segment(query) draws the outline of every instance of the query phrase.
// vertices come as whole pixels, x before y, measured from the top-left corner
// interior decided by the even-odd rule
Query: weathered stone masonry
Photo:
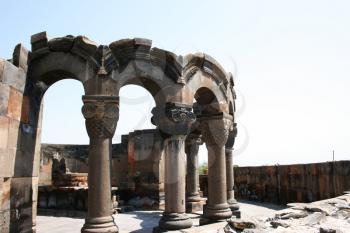
[[[108,45],[99,45],[83,36],[67,36],[59,38],[48,39],[45,31],[31,36],[31,51],[27,51],[21,44],[15,47],[12,60],[0,60],[0,155],[1,161],[0,188],[0,219],[2,232],[35,232],[36,226],[35,220],[36,216],[38,177],[39,174],[42,98],[52,84],[63,79],[70,78],[80,81],[84,87],[83,105],[82,112],[85,118],[86,128],[90,139],[89,152],[89,190],[88,213],[82,232],[119,232],[111,217],[111,206],[110,193],[111,141],[118,123],[119,111],[119,89],[126,85],[133,84],[142,86],[152,94],[156,104],[152,121],[161,133],[164,147],[165,168],[165,211],[159,226],[164,229],[181,229],[192,225],[186,214],[184,206],[186,199],[184,168],[186,168],[185,145],[187,135],[197,129],[203,135],[209,151],[209,160],[215,160],[208,173],[215,171],[212,184],[217,186],[218,191],[224,195],[210,195],[204,217],[214,221],[230,216],[227,202],[226,167],[232,165],[225,163],[230,160],[225,159],[225,145],[229,131],[234,130],[234,111],[234,102],[235,98],[233,76],[227,72],[211,57],[203,53],[189,54],[185,56],[178,56],[170,52],[153,47],[150,40],[140,38],[119,40]],[[225,132],[218,132],[207,124],[212,121]],[[213,133],[221,138],[220,143],[209,139]],[[212,158],[215,152],[220,152],[218,157]],[[219,177],[221,182],[214,184]]]
[[[161,148],[161,137],[156,129],[147,130],[137,130],[127,135],[123,135],[121,143],[112,145],[111,176],[111,184],[116,190],[114,193],[120,197],[122,201],[126,202],[133,198],[140,197],[147,197],[153,201],[152,206],[143,206],[143,208],[160,209],[164,209],[164,164],[163,154]],[[41,149],[39,187],[39,197],[38,208],[43,209],[82,210],[86,210],[86,207],[80,203],[75,203],[76,197],[80,197],[85,200],[85,191],[87,184],[86,178],[88,173],[88,145],[70,145],[48,144],[42,144]],[[68,212],[61,211],[56,214],[63,214]]]
[[[236,197],[241,199],[266,202],[270,202],[278,204],[284,204],[296,202],[312,202],[334,197],[341,195],[350,189],[350,161],[334,161],[336,162],[318,163],[271,166],[243,167],[235,167],[234,172],[235,184],[234,182]],[[200,175],[201,190],[207,193],[207,175]]]
[[[335,161],[335,162],[304,164],[270,166],[254,167],[247,167],[235,168],[235,186],[238,197],[247,199],[271,202],[281,204],[285,204],[295,202],[311,202],[334,197],[341,195],[346,191],[350,189],[350,161]]]

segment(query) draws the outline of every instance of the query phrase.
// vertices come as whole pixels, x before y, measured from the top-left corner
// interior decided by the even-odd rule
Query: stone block
[[[11,149],[15,149],[17,148],[18,140],[19,126],[20,122],[18,120],[10,119],[9,122],[8,142],[7,148]]]
[[[9,233],[10,231],[10,210],[0,210],[0,232],[3,233]]]
[[[4,116],[0,116],[0,148],[5,149],[3,148],[7,148],[8,141],[9,123],[9,118]]]
[[[16,149],[11,149],[5,148],[7,149],[0,149],[0,177],[12,177],[14,173],[14,167],[15,161]]]
[[[21,122],[27,124],[29,123],[29,117],[30,105],[28,96],[23,95],[22,100],[21,118]]]
[[[34,158],[35,154],[36,138],[36,129],[30,126],[31,125],[20,124],[18,136],[16,159],[14,175],[16,177],[26,177],[35,176],[33,172]]]
[[[203,208],[204,202],[200,201],[198,202],[186,202],[186,212],[189,213],[195,213],[199,211],[203,211]]]
[[[72,51],[73,52],[84,57],[92,56],[96,53],[98,48],[98,44],[97,44],[86,37],[82,36],[79,36],[75,38],[73,46]]]
[[[4,64],[3,73],[3,74],[0,81],[4,82],[3,83],[8,85],[16,89],[21,92],[25,91],[24,90],[26,79],[26,72],[22,69],[20,69],[15,66],[11,63],[6,61]]]
[[[18,208],[13,208],[11,209],[10,222],[11,220],[10,227],[10,232],[11,232],[31,233],[35,232],[36,224],[36,217],[35,212],[36,214],[36,207],[34,210],[32,206],[36,205],[36,202],[33,202],[32,204]]]
[[[4,116],[7,115],[8,105],[10,89],[8,85],[0,83],[0,116]]]
[[[51,51],[55,51],[68,52],[72,48],[74,40],[74,38],[75,37],[67,35],[69,36],[57,38],[51,39],[48,43],[48,45]]]
[[[10,208],[10,192],[11,182],[11,178],[4,177],[6,178],[0,178],[1,179],[0,188],[1,188],[0,193],[0,211],[9,210]]]
[[[23,177],[32,176],[33,174],[33,167],[34,153],[30,153],[30,151],[25,151],[17,148],[16,157],[14,169],[14,177]]]
[[[13,64],[18,67],[24,69],[22,70],[27,71],[28,66],[27,61],[28,63],[28,51],[22,44],[18,44],[15,48],[13,54]]]
[[[10,91],[8,105],[8,116],[19,121],[21,118],[22,100],[22,98],[23,94],[19,91],[13,88],[10,88]]]
[[[25,206],[32,206],[32,202],[36,202],[37,200],[38,186],[38,177],[15,177],[11,178],[11,201],[10,205],[11,209],[15,208],[19,209]]]
[[[44,48],[48,48],[48,41],[47,34],[44,30],[44,32],[42,32],[32,35],[31,38],[32,51],[34,52],[40,49]]]

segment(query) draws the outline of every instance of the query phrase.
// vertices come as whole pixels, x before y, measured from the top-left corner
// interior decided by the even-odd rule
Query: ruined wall
[[[0,232],[4,233],[9,232],[32,232],[35,227],[36,207],[37,203],[38,163],[40,161],[34,159],[38,152],[35,144],[36,138],[40,138],[41,128],[41,111],[34,127],[31,121],[31,115],[29,105],[29,98],[24,93],[26,79],[28,52],[23,46],[19,44],[14,51],[12,60],[8,61],[0,59]]]
[[[61,177],[57,177],[59,172],[70,173],[88,173],[88,145],[53,144],[42,144],[40,160],[40,167],[39,186],[56,185],[59,180],[54,180]],[[127,145],[121,144],[113,144],[112,147],[112,186],[120,187],[125,185],[127,181],[127,171],[128,173],[127,164]]]
[[[164,204],[164,170],[163,149],[163,141],[157,129],[149,129],[147,130],[137,130],[129,134],[128,157],[129,175],[129,187],[135,195],[143,197],[148,197],[157,202],[152,208],[161,208]]]
[[[112,155],[111,176],[112,186],[118,188],[118,192],[123,200],[129,200],[130,198],[145,197],[152,199],[155,204],[152,208],[160,208],[164,203],[164,164],[162,155],[163,151],[162,139],[157,130],[138,130],[133,132],[128,135],[123,135],[121,144],[112,144]],[[77,183],[83,183],[83,175],[88,172],[88,145],[72,145],[42,144],[40,160],[39,195],[39,208],[53,208],[57,202],[57,191],[52,188],[53,185],[61,192],[69,191],[71,195],[79,195],[68,189],[63,190],[61,186],[71,186],[67,183],[76,181],[68,174],[77,173]],[[63,203],[61,208],[72,204]],[[81,204],[78,208],[81,209]]]
[[[334,162],[318,163],[272,166],[250,167],[234,167],[235,185],[235,198],[244,199],[283,204],[295,202],[311,202],[342,195],[344,191],[350,190],[350,161],[338,161]],[[204,174],[201,178],[201,189],[205,192],[207,189],[207,178]]]

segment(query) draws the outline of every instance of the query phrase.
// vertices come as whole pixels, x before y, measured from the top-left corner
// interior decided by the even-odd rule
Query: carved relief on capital
[[[168,103],[164,106],[159,106],[155,107],[152,111],[153,116],[152,119],[152,123],[158,127],[164,135],[186,135],[190,132],[192,124],[193,124],[196,118],[193,112],[192,113],[192,108],[184,105],[172,103]]]
[[[119,117],[119,97],[105,96],[84,96],[83,99],[84,105],[82,108],[82,112],[86,121],[85,122],[88,134],[90,138],[112,138],[114,134],[117,124]]]
[[[211,116],[207,116],[201,119],[200,120],[200,125],[202,136],[203,141],[208,145],[214,145],[223,146],[226,144],[229,134],[233,129],[233,120],[231,116],[222,113],[220,114]]]

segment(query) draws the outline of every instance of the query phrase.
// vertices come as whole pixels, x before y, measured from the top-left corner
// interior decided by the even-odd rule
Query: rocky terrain
[[[238,232],[247,233],[271,233],[269,232],[278,233],[340,233],[350,233],[350,193],[334,198],[310,203],[292,203],[287,205],[291,208],[278,211],[272,216],[247,218],[238,219],[234,218],[230,219],[225,227],[224,226],[223,232],[228,233],[234,233]]]

